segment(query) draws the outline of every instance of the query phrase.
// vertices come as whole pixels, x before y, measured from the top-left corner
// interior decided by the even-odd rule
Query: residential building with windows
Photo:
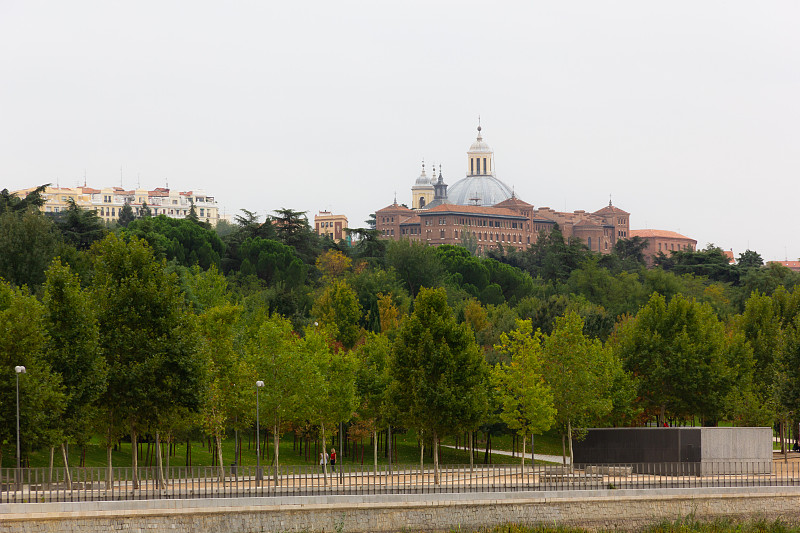
[[[187,218],[193,204],[198,219],[215,226],[220,218],[218,205],[214,197],[200,190],[181,192],[165,188],[150,190],[140,188],[129,190],[119,187],[111,187],[97,189],[85,186],[72,188],[58,187],[47,187],[42,195],[45,200],[42,210],[47,213],[55,213],[68,208],[70,198],[81,208],[94,210],[102,220],[110,223],[118,220],[120,211],[128,201],[137,217],[145,204],[149,207],[152,216],[163,215],[175,219]],[[23,197],[35,189],[30,188],[14,192]]]
[[[335,215],[328,211],[320,211],[314,218],[314,225],[316,233],[336,241],[339,241],[346,238],[345,230],[348,226],[348,221],[346,215]]]

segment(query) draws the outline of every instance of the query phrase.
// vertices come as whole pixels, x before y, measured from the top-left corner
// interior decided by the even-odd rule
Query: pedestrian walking
[[[321,452],[320,453],[319,464],[323,473],[325,472],[325,465],[327,464],[329,457],[327,453]]]
[[[331,451],[330,456],[330,460],[332,472],[336,472],[335,468],[337,456],[335,448],[332,448]]]

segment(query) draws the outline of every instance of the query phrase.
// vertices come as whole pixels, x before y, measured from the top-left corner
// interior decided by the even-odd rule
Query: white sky
[[[180,190],[205,189],[231,214],[243,207],[263,214],[283,206],[313,213],[324,208],[347,215],[353,227],[396,198],[406,204],[422,162],[442,164],[445,181],[451,185],[466,174],[466,154],[481,114],[484,138],[495,151],[496,174],[528,202],[561,210],[600,209],[612,194],[615,205],[631,212],[631,227],[672,230],[740,253],[750,247],[766,259],[800,258],[797,216],[800,127],[800,2],[794,1],[482,1],[231,1],[48,2],[0,0],[0,188],[16,189],[51,182],[73,187],[84,180],[92,187],[120,185],[128,188],[165,186]]]

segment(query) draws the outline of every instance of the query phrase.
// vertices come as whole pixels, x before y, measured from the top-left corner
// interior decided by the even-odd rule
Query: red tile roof
[[[768,264],[771,263],[775,263],[789,268],[794,271],[800,271],[800,261],[791,261],[786,260],[782,261],[769,261]]]
[[[596,214],[600,214],[615,213],[628,215],[631,214],[613,205],[609,205],[599,210],[594,212]]]
[[[523,218],[516,212],[506,208],[497,207],[468,206],[449,204],[442,204],[433,208],[421,212],[420,215],[424,215],[430,213],[448,213],[469,214],[506,217]]]
[[[400,223],[402,225],[409,225],[420,224],[420,217],[416,214],[414,214],[410,216],[401,220]]]
[[[402,213],[411,212],[410,209],[402,205],[396,203],[378,210],[376,213],[382,212],[397,213]]]
[[[695,240],[675,232],[666,230],[643,229],[641,230],[630,230],[629,234],[631,238],[637,236],[643,238],[669,238],[690,240],[696,242]]]
[[[514,207],[531,208],[534,206],[512,195],[512,197],[502,201],[494,205],[493,207],[498,208],[509,208]]]

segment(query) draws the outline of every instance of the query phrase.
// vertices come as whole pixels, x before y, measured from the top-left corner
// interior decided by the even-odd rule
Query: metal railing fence
[[[0,469],[0,503],[132,500],[196,498],[273,497],[279,496],[448,493],[529,491],[769,486],[800,486],[800,464],[767,460],[760,462],[682,463],[645,463],[561,466],[539,465],[451,465],[441,466],[436,475],[431,465],[403,465],[371,467],[356,465],[337,465],[336,471],[323,474],[320,466],[288,465],[278,468],[264,465],[258,473],[255,467],[171,467],[160,474],[157,467],[137,468],[135,477],[133,468],[69,468],[8,468]]]

